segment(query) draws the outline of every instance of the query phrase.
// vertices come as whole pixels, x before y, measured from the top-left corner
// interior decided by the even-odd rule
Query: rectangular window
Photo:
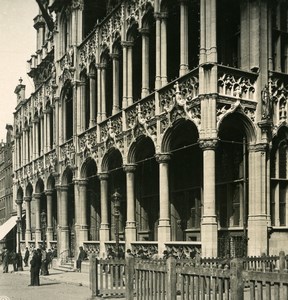
[[[280,182],[279,199],[279,210],[280,226],[285,226],[286,224],[286,195],[287,183],[285,182]]]

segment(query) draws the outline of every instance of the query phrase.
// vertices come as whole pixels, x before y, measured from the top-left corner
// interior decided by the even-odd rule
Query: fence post
[[[230,266],[232,272],[231,273],[231,300],[245,299],[244,298],[244,291],[243,272],[243,262],[241,259],[237,258],[236,258],[232,260]]]
[[[89,268],[89,286],[92,292],[92,297],[94,297],[97,295],[98,285],[97,261],[97,258],[95,254],[90,254],[89,261],[90,261]]]
[[[167,280],[168,282],[166,298],[168,300],[176,300],[177,293],[176,276],[176,259],[173,257],[169,257],[166,262],[167,270]]]
[[[126,266],[125,275],[126,281],[125,279],[126,289],[126,299],[129,300],[133,300],[134,298],[134,268],[135,258],[131,256],[132,257],[126,257]]]
[[[286,259],[285,257],[285,253],[284,251],[280,251],[279,256],[279,272],[283,272],[285,268]]]

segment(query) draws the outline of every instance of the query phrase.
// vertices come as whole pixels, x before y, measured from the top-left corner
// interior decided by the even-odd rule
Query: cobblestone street
[[[30,279],[30,275],[28,269],[27,269],[22,272],[15,272],[3,274],[1,269],[0,278],[0,299],[21,300],[34,300],[38,299],[45,300],[55,299],[80,300],[86,300],[91,298],[91,292],[87,283],[88,281],[84,282],[83,278],[87,277],[87,281],[89,276],[88,274],[66,273],[57,272],[52,270],[50,275],[46,277],[40,276],[40,287],[29,287]]]

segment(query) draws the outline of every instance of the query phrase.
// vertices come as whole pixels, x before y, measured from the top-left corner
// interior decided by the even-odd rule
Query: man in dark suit
[[[32,254],[32,258],[30,262],[30,285],[28,286],[35,286],[37,274],[37,251],[35,250],[33,250]],[[39,278],[39,275],[38,276]]]
[[[87,255],[85,251],[81,245],[79,248],[79,250],[80,250],[77,261],[76,262],[76,267],[78,272],[81,272],[81,265],[82,261],[86,259],[87,257]]]
[[[23,266],[27,267],[28,265],[29,255],[30,255],[28,247],[26,247],[26,250],[24,255],[24,259],[23,260],[25,265]]]

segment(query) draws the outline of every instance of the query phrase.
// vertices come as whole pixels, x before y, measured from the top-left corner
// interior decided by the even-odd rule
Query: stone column
[[[32,141],[34,141],[34,137],[33,134],[34,136],[33,129],[33,124],[30,124],[29,126],[29,130],[30,136],[29,140],[30,154],[29,161],[32,161],[33,160],[34,152],[34,144],[36,144]]]
[[[58,217],[59,229],[59,233],[60,247],[58,251],[59,251],[60,258],[63,259],[69,255],[69,237],[68,216],[68,186],[57,186],[57,191],[59,190],[61,195],[60,200],[58,197],[57,201],[59,201],[59,207],[58,205],[59,211]]]
[[[248,256],[253,255],[259,256],[263,253],[269,254],[268,253],[267,214],[266,203],[266,183],[267,179],[266,168],[266,157],[268,146],[265,142],[253,145],[249,145],[249,185],[248,183],[249,191],[249,198],[254,200],[249,202],[248,225]]]
[[[163,86],[167,84],[167,20],[168,16],[167,13],[162,13],[161,18],[161,85]]]
[[[111,55],[113,62],[113,102],[112,115],[117,114],[115,113],[119,112],[119,55],[116,53],[112,53]]]
[[[101,119],[102,121],[106,120],[107,115],[106,106],[106,63],[105,65],[104,63],[100,65],[102,65],[101,76],[101,108],[102,106]]]
[[[133,103],[133,42],[129,41],[126,42],[127,48],[127,98],[128,106],[132,105]]]
[[[62,138],[60,124],[60,110],[59,105],[60,107],[59,98],[60,97],[55,97],[55,144],[58,145],[59,145]]]
[[[95,126],[96,122],[96,78],[95,74],[91,74],[89,75],[90,87],[90,99],[89,97],[90,103],[90,115],[89,128]]]
[[[18,252],[20,249],[19,247],[18,249],[18,245],[20,245],[22,229],[22,208],[23,200],[21,199],[16,199],[16,201],[15,201],[17,205],[17,219],[21,220],[20,225],[21,226],[20,229],[20,236],[17,234],[17,246],[16,248]],[[17,227],[17,231],[18,233],[18,229]]]
[[[101,77],[102,69],[101,64],[97,64],[97,97],[97,123],[100,123],[102,119],[102,112],[101,91],[101,87],[102,87],[101,83],[102,75]]]
[[[188,61],[188,1],[186,0],[180,0],[180,65],[179,76],[183,76],[183,75],[187,74],[188,70],[189,70]]]
[[[43,146],[42,144],[43,149],[43,153],[46,153],[47,151],[47,137],[48,139],[47,132],[47,110],[44,110],[43,113],[43,128],[42,132],[43,136]]]
[[[171,157],[170,153],[165,153],[161,154],[158,154],[156,158],[159,165],[159,192],[160,210],[158,230],[158,253],[162,253],[165,249],[165,242],[169,242],[171,239],[170,209],[169,188],[169,161]]]
[[[18,134],[15,134],[14,150],[13,153],[14,154],[13,159],[15,166],[16,169],[18,169]]]
[[[21,135],[21,153],[22,151],[21,156],[22,160],[21,164],[22,166],[25,165],[25,159],[26,161],[25,152],[25,148],[24,137],[25,133],[24,130],[22,130]]]
[[[140,32],[142,36],[142,81],[141,98],[145,98],[149,93],[149,29],[144,28],[140,30]]]
[[[41,240],[41,224],[40,220],[41,208],[41,202],[40,204],[41,194],[39,193],[34,193],[33,196],[35,203],[35,223],[35,241],[36,247],[39,247]]]
[[[127,99],[127,46],[125,41],[122,41],[121,46],[122,44],[123,52],[123,94],[122,107],[123,109],[127,107],[128,104]]]
[[[103,173],[99,174],[100,185],[101,201],[100,199],[101,205],[101,216],[100,233],[99,231],[100,237],[100,256],[104,254],[105,252],[105,242],[110,240],[109,239],[109,232],[108,211],[108,173]]]
[[[203,211],[201,227],[201,240],[202,244],[201,255],[204,257],[216,257],[218,254],[218,233],[216,211],[216,200],[215,177],[215,151],[217,143],[217,139],[208,139],[206,140],[200,140],[200,146],[203,151]]]
[[[78,216],[80,215],[79,221],[80,225],[79,236],[78,244],[82,246],[83,242],[88,240],[88,235],[87,216],[87,180],[80,180],[78,181],[79,187],[79,196],[80,202],[79,200],[80,209]]]
[[[31,227],[31,196],[27,196],[23,198],[26,203],[26,225],[25,238],[25,242],[26,246],[29,246],[29,243],[27,242],[31,241],[32,236]]]
[[[52,111],[50,107],[49,107],[46,112],[46,119],[47,117],[46,125],[46,129],[47,127],[46,132],[47,136],[46,141],[46,150],[47,152],[51,150],[51,131],[50,133],[51,129],[51,117]]]
[[[52,211],[53,203],[53,197],[52,199],[53,194],[53,190],[46,190],[45,193],[47,201],[47,238],[46,242],[48,246],[49,249],[50,247],[50,242],[53,241],[53,209]]]
[[[45,150],[44,145],[45,147],[44,143],[45,139],[46,135],[45,137],[44,124],[44,114],[42,114],[40,118],[41,126],[41,134],[40,138],[41,140],[40,155],[43,155],[44,153],[44,148]]]
[[[39,136],[38,128],[39,124],[39,118],[37,118],[34,123],[35,127],[35,144],[34,142],[35,146],[35,155],[34,159],[38,158],[39,154],[39,148],[38,144]]]
[[[134,174],[136,169],[136,165],[134,164],[131,164],[124,166],[124,170],[126,173],[127,205],[127,216],[125,234],[126,246],[127,248],[131,248],[131,242],[136,241],[136,228],[135,207],[135,203],[134,178]]]
[[[30,163],[29,162],[29,128],[27,127],[24,132],[25,134],[25,154],[26,156],[25,155],[26,164]]]
[[[156,67],[155,84],[155,88],[157,89],[161,88],[161,17],[160,13],[156,12],[158,13],[154,13],[154,15],[156,22]]]

